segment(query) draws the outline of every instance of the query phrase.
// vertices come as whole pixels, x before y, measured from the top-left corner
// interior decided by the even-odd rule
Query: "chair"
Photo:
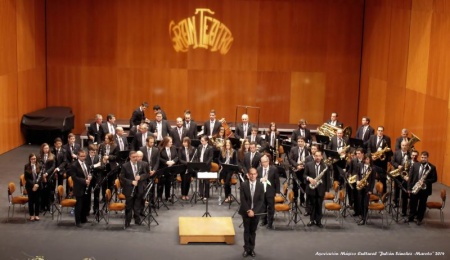
[[[7,222],[9,221],[10,211],[12,206],[12,213],[11,217],[14,217],[15,205],[19,205],[22,206],[28,203],[28,197],[24,196],[16,196],[18,197],[13,196],[14,193],[16,189],[15,184],[12,182],[11,181],[8,185],[8,213]],[[26,221],[26,212],[24,209],[24,217]]]
[[[372,212],[377,212],[381,214],[382,226],[383,229],[384,227],[384,217],[386,217],[386,222],[387,226],[389,224],[388,221],[389,215],[387,211],[386,210],[386,204],[388,200],[391,193],[390,192],[386,192],[388,193],[383,194],[379,202],[374,202],[370,203],[370,201],[368,207],[368,212],[366,218],[367,218],[366,221],[367,223]]]
[[[62,217],[62,209],[65,208],[74,208],[76,203],[76,199],[69,198],[65,198],[64,200],[64,193],[65,195],[64,187],[61,185],[60,184],[57,188],[57,198],[56,202],[58,203],[56,211],[58,212],[57,221],[58,223]],[[70,177],[69,177],[70,179],[72,178]],[[53,220],[53,215],[52,218]]]
[[[289,220],[290,218],[291,208],[292,208],[291,204],[294,203],[294,193],[291,189],[288,194],[289,203],[285,204],[287,203],[276,203],[274,207],[276,213],[277,212],[282,212],[285,214],[287,211],[289,214]],[[283,202],[284,202],[284,198],[283,198]],[[290,224],[289,222],[288,226]],[[280,197],[282,198],[281,196],[278,197]]]
[[[21,174],[20,177],[20,192],[22,196],[26,196],[28,195],[26,190],[25,187],[26,182],[24,174]]]
[[[441,191],[440,197],[441,195],[441,202],[433,201],[429,201],[426,203],[427,209],[427,213],[428,213],[430,209],[436,209],[440,211],[440,217],[441,223],[444,223],[444,214],[443,210],[445,206],[446,196],[446,191],[447,190],[443,189]]]
[[[73,180],[71,176],[67,178],[67,180],[69,188],[69,193],[67,194],[69,194],[68,198],[73,198]]]
[[[126,200],[126,198],[124,194],[122,193],[122,189],[121,184],[119,179],[118,177],[115,181],[115,187],[116,191],[115,193],[116,197],[115,195],[115,200],[114,200],[115,202],[119,201],[122,202]]]
[[[371,194],[369,199],[369,203],[372,202],[376,202],[380,201],[381,198],[383,194],[383,186],[382,182],[378,181],[375,185],[376,194]]]
[[[345,195],[344,190],[340,190],[339,193],[337,202],[329,202],[324,204],[325,213],[327,212],[331,212],[336,214],[336,219],[340,224],[342,228],[343,225],[343,217],[341,213],[341,209],[343,208],[343,204],[345,199]],[[325,218],[325,227],[327,224],[327,218]]]
[[[112,195],[110,189],[107,189],[105,193],[107,204],[107,214],[106,223],[109,224],[110,214],[111,211],[115,211],[116,213],[125,211],[125,203],[119,202],[111,202]],[[123,224],[124,230],[125,228],[125,214],[124,212],[123,217],[124,219]]]
[[[339,183],[338,181],[334,181],[333,184],[333,189],[335,194],[334,194],[330,192],[325,192],[324,201],[329,200],[334,201],[337,196],[336,196],[339,190]]]

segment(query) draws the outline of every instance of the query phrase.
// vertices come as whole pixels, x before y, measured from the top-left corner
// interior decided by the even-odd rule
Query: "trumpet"
[[[374,153],[372,153],[372,160],[375,160],[373,161],[380,159],[382,161],[383,161],[387,158],[386,157],[385,153],[391,151],[391,149],[390,148],[386,146],[386,147],[381,150],[378,151]]]

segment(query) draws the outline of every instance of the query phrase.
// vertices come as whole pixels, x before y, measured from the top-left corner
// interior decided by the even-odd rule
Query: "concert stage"
[[[179,217],[179,228],[180,244],[187,244],[190,242],[195,242],[212,243],[223,242],[229,245],[234,244],[235,238],[235,232],[233,224],[231,217]]]

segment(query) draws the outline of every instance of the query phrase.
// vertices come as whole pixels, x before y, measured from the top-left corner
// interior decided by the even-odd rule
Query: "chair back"
[[[12,195],[15,191],[16,187],[15,189],[15,184],[12,182],[11,181],[8,185],[8,195],[12,196]]]
[[[383,183],[379,181],[375,184],[375,189],[378,195],[382,195],[383,193]]]
[[[291,204],[292,203],[294,202],[294,193],[291,189],[291,191],[289,191],[288,198]]]
[[[20,177],[20,184],[21,186],[25,186],[26,182],[24,174],[21,174]]]
[[[339,186],[339,182],[338,181],[334,181],[333,184],[333,189],[335,192],[336,194],[338,192]]]
[[[59,201],[61,201],[64,193],[64,187],[61,185],[60,184],[57,188],[57,194]]]
[[[112,195],[111,194],[111,190],[109,189],[108,188],[105,192],[106,199],[107,203],[109,203],[111,199]]]
[[[286,182],[283,186],[283,194],[286,195],[287,193],[288,187],[288,183]]]
[[[68,181],[69,187],[72,188],[73,188],[73,180],[71,176],[67,179]]]
[[[444,203],[446,200],[446,191],[447,190],[443,189],[441,191],[441,198]]]
[[[342,203],[345,201],[345,195],[344,190],[340,190],[339,193],[339,202]]]
[[[115,183],[116,188],[119,192],[120,194],[122,189],[121,184],[119,178],[116,178]]]
[[[217,163],[213,162],[211,162],[210,171],[213,172],[218,172],[220,167],[219,166]]]

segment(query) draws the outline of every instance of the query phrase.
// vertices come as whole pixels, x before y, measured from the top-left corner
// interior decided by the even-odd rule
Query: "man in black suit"
[[[297,147],[292,147],[289,153],[288,158],[289,163],[292,169],[295,169],[293,173],[297,179],[303,191],[306,189],[306,186],[303,178],[304,168],[306,157],[310,155],[305,142],[305,138],[300,136],[297,141]],[[296,180],[293,183],[293,187],[295,202],[299,195],[299,188]],[[301,191],[300,196],[300,205],[305,206],[305,193]]]
[[[399,206],[400,191],[401,193],[402,215],[404,218],[407,214],[408,198],[409,194],[401,189],[398,183],[401,183],[401,186],[407,191],[407,184],[402,175],[402,171],[406,171],[407,174],[411,165],[411,159],[409,151],[409,145],[408,141],[401,141],[401,150],[396,150],[393,156],[392,155],[391,163],[394,169],[400,171],[399,175],[395,179],[397,180],[395,186],[394,203],[395,207]]]
[[[377,134],[370,137],[368,143],[368,154],[372,154],[378,151],[389,148],[389,151],[385,152],[384,155],[385,159],[379,158],[373,161],[373,164],[381,168],[382,173],[378,173],[378,178],[383,184],[383,193],[386,193],[387,189],[386,184],[387,177],[386,175],[388,163],[392,154],[391,145],[391,140],[389,136],[384,135],[384,126],[377,126]]]
[[[130,149],[133,150],[137,151],[138,150],[142,147],[145,146],[146,140],[148,136],[152,135],[153,134],[149,131],[148,130],[148,125],[144,123],[142,123],[139,127],[139,132],[135,134]]]
[[[153,107],[153,111],[155,114],[160,113],[161,113],[162,117],[163,120],[167,120],[167,117],[165,111],[163,111],[161,107],[158,105],[154,105]]]
[[[159,149],[153,145],[155,145],[155,140],[154,136],[148,136],[146,141],[146,145],[140,148],[140,150],[143,154],[143,161],[149,163],[149,166],[151,173],[152,176],[157,169],[158,171],[159,163]]]
[[[89,127],[88,128],[88,143],[90,144],[94,143],[98,143],[98,144],[102,142],[104,138],[105,133],[104,133],[102,125],[102,115],[98,114],[96,114],[95,121],[91,123]]]
[[[85,163],[89,171],[93,173],[90,185],[91,188],[95,188],[96,184],[100,182],[102,178],[101,173],[104,169],[104,165],[103,167],[99,161],[99,156],[97,155],[96,146],[91,144],[88,148],[88,155],[86,156]],[[96,215],[99,208],[99,203],[100,187],[96,190],[94,190],[94,196],[93,209],[94,215]],[[89,199],[88,206],[90,208],[91,201]],[[106,190],[105,191],[104,189],[102,194],[105,194]]]
[[[248,181],[242,182],[240,189],[240,196],[241,204],[239,210],[239,214],[242,216],[244,228],[244,248],[243,257],[250,255],[255,258],[256,254],[254,251],[255,245],[256,232],[259,219],[259,214],[263,213],[264,209],[264,186],[261,182],[257,181],[257,176],[258,174],[256,168],[251,168],[247,175]]]
[[[117,124],[115,123],[116,119],[114,115],[112,114],[108,114],[106,119],[108,120],[102,124],[103,132],[105,135],[109,133],[115,135],[115,129],[117,128]]]
[[[140,215],[142,208],[142,201],[144,194],[145,185],[145,181],[149,176],[148,172],[149,172],[148,166],[144,167],[142,162],[138,162],[138,154],[134,151],[130,151],[130,161],[123,164],[120,175],[120,179],[123,186],[123,193],[126,198],[126,213],[125,226],[126,228],[130,226],[132,215],[134,215],[135,225],[141,225]]]
[[[186,136],[188,136],[191,140],[193,139],[197,139],[198,131],[196,122],[192,120],[190,111],[186,111],[184,115],[184,120],[183,125],[185,128],[187,132]]]
[[[309,197],[310,201],[310,207],[311,211],[310,218],[310,222],[306,225],[309,226],[316,225],[321,228],[324,226],[321,224],[322,214],[322,205],[325,193],[329,188],[329,179],[327,167],[323,161],[322,151],[316,151],[314,155],[314,162],[310,162],[305,164],[304,178],[308,184],[306,188],[306,192]],[[314,189],[310,187],[311,183],[313,185],[318,185]],[[320,174],[324,174],[319,179]],[[318,181],[315,181],[317,177]]]
[[[362,187],[360,190],[356,189],[358,193],[357,201],[360,208],[361,219],[358,223],[358,225],[364,225],[366,224],[370,195],[371,195],[375,185],[375,175],[379,168],[371,165],[371,160],[370,156],[363,155],[363,163],[360,164],[358,173],[357,178],[356,186]],[[362,185],[361,180],[365,178],[367,185]]]
[[[171,136],[173,141],[173,145],[177,148],[177,152],[181,147],[182,149],[182,142],[183,138],[187,136],[187,130],[184,128],[182,118],[180,117],[179,116],[176,120],[176,127],[172,128],[170,132],[170,136]]]
[[[244,167],[240,170],[245,173],[249,171],[251,167],[252,168],[258,168],[262,154],[257,151],[256,146],[257,145],[255,141],[254,143],[250,143],[249,150],[249,152],[245,154],[244,159],[244,164],[241,166]]]
[[[355,152],[355,157],[348,164],[346,168],[346,178],[348,179],[353,176],[357,176],[354,178],[358,179],[358,177],[361,172],[361,168],[364,163],[364,152],[363,148],[357,148]],[[346,187],[346,191],[348,195],[349,201],[349,205],[354,207],[354,212],[353,217],[361,216],[361,207],[360,200],[356,199],[358,198],[358,192],[356,188],[355,183],[351,184],[347,183]],[[371,173],[374,175],[375,177],[375,173]]]
[[[206,165],[210,165],[213,160],[213,156],[214,148],[208,144],[208,137],[205,135],[203,135],[200,140],[201,144],[198,146],[195,159],[196,162],[202,162],[208,164]],[[200,180],[199,187],[199,191],[200,197],[205,200],[210,197],[209,196],[210,185],[209,180]]]
[[[370,136],[374,135],[374,130],[370,125],[370,118],[366,116],[364,117],[362,117],[362,124],[357,130],[355,138],[358,139],[363,140],[364,144],[364,147],[367,147],[367,143],[370,137]]]
[[[346,162],[345,160],[346,154],[349,148],[350,148],[348,144],[348,138],[343,136],[343,130],[339,128],[336,132],[336,135],[332,137],[328,145],[328,149],[334,151],[338,152],[340,155],[340,160],[337,162],[333,164],[333,176],[334,180],[338,181],[343,184],[342,177],[341,175],[340,177],[340,169],[337,168],[340,167],[341,169],[345,168]]]
[[[250,142],[254,142],[261,147],[263,146],[263,141],[262,137],[258,134],[258,129],[255,127],[254,126],[251,130],[251,135],[247,136],[247,138]]]
[[[432,193],[432,183],[435,183],[437,180],[437,174],[436,167],[428,162],[429,154],[426,150],[421,153],[421,161],[416,163],[411,167],[409,175],[408,184],[408,190],[411,190],[410,197],[410,209],[408,221],[412,222],[416,216],[416,220],[417,218],[416,225],[421,225],[425,213],[427,200]],[[421,187],[424,187],[421,185],[426,185],[426,189],[419,189],[417,193],[412,192],[413,189],[418,182]]]
[[[66,151],[62,146],[62,141],[59,137],[55,139],[54,144],[54,148],[53,146],[52,152],[55,156],[55,163],[54,174],[56,175],[57,181],[58,179],[57,185],[63,185],[63,181],[64,181],[63,175],[66,169],[67,165]]]
[[[210,120],[205,122],[203,128],[203,134],[209,137],[210,138],[215,135],[219,133],[219,130],[221,126],[221,124],[220,122],[216,120],[216,115],[215,110],[211,110],[210,113]]]
[[[326,123],[332,126],[339,127],[339,128],[343,128],[344,124],[342,122],[338,121],[338,114],[336,112],[332,112],[331,114],[331,118]]]
[[[153,134],[156,139],[157,142],[162,141],[164,137],[168,136],[171,130],[171,127],[167,121],[163,119],[162,114],[163,113],[158,112],[157,111],[155,119],[157,120],[151,122],[150,124],[149,131]]]
[[[81,227],[81,223],[88,223],[87,216],[90,210],[89,205],[91,197],[91,193],[89,186],[92,176],[89,175],[89,171],[85,163],[86,153],[83,149],[78,152],[77,160],[73,162],[70,166],[69,171],[71,176],[73,180],[73,193],[76,198],[75,213],[75,221],[77,227]]]
[[[307,123],[305,119],[300,119],[298,125],[298,129],[294,130],[292,133],[291,137],[291,141],[293,146],[297,146],[297,142],[299,137],[301,136],[304,137],[306,144],[308,147],[311,143],[311,135],[310,130],[306,128],[306,125]]]
[[[401,136],[396,139],[395,147],[395,151],[400,150],[401,150],[401,145],[402,141],[405,141],[409,143],[410,138],[408,136],[408,129],[404,128],[403,128],[401,132]]]
[[[278,170],[275,166],[268,164],[270,163],[269,158],[266,154],[261,157],[261,166],[257,168],[258,174],[258,179],[263,183],[265,191],[265,207],[264,212],[267,212],[267,218],[263,217],[262,220],[261,226],[267,225],[267,229],[273,229],[273,220],[275,211],[274,207],[275,203],[275,196],[280,194],[280,183]]]
[[[235,132],[235,137],[238,138],[243,139],[247,138],[247,136],[251,135],[251,131],[253,127],[253,125],[252,124],[248,122],[248,116],[247,114],[243,114],[241,118],[242,119],[242,123],[237,124]]]
[[[129,150],[129,146],[127,138],[124,135],[124,131],[122,127],[116,127],[115,132],[116,133],[114,136],[115,142],[119,148],[119,151],[125,151]]]
[[[140,107],[139,107],[135,110],[134,110],[130,119],[130,128],[133,128],[133,126],[137,126],[141,124],[142,123],[147,123],[151,122],[145,117],[145,111],[148,107],[148,103],[147,102],[143,102]]]

